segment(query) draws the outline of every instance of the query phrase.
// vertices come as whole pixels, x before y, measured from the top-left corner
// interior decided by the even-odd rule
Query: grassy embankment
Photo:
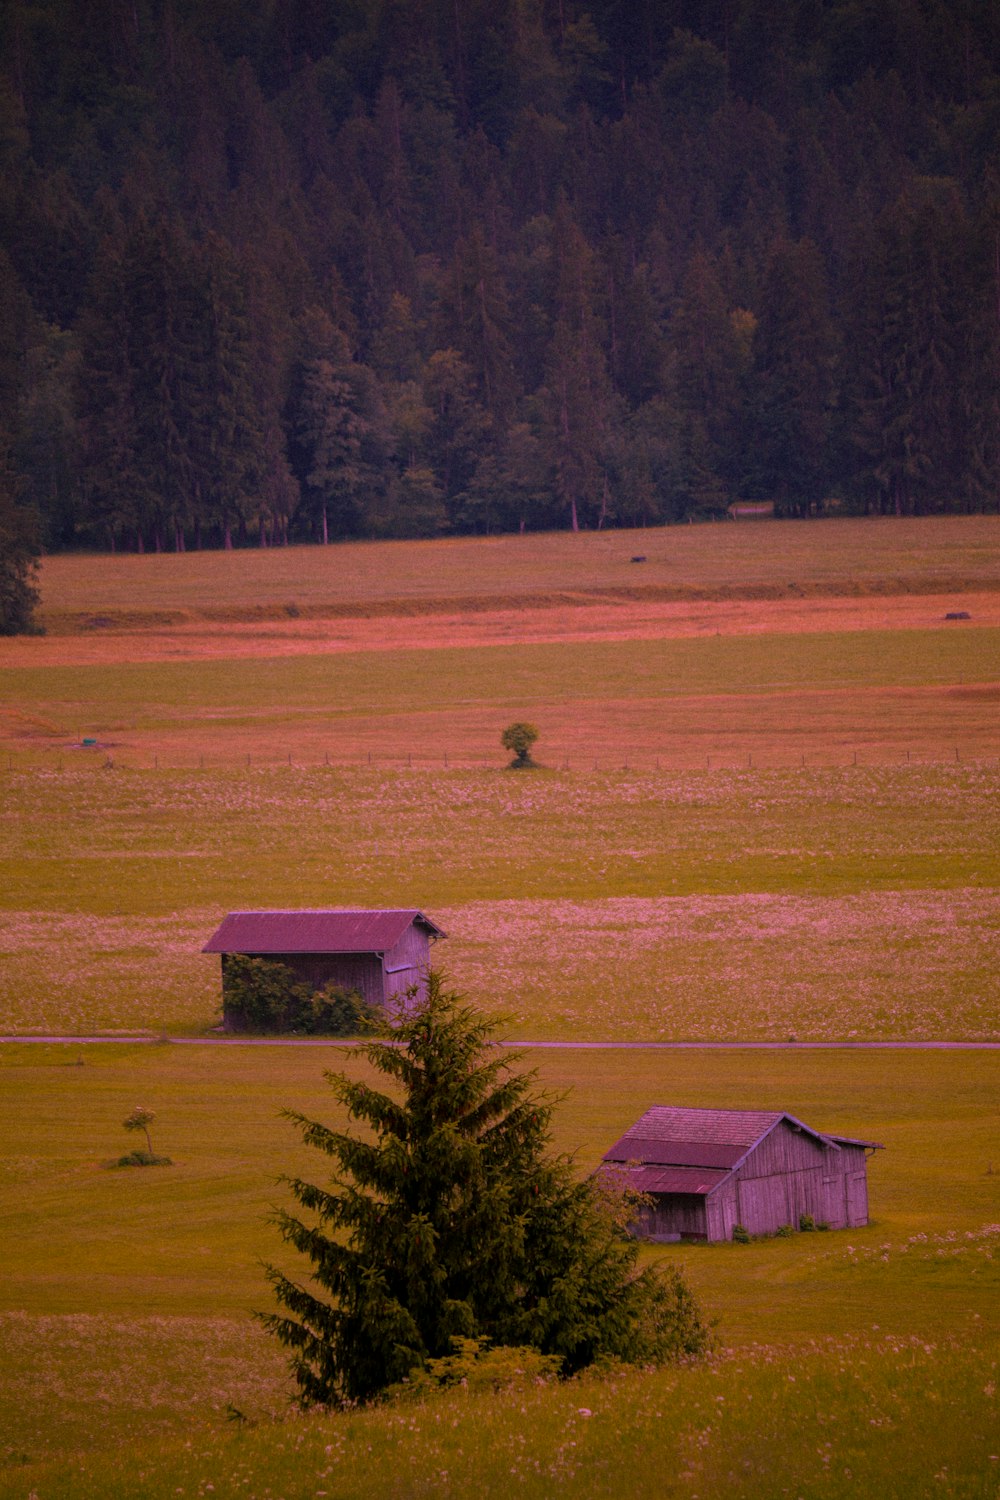
[[[221,911],[240,905],[419,903],[453,933],[439,954],[473,997],[504,1006],[521,1036],[726,1037],[995,1036],[997,957],[995,522],[894,527],[693,528],[664,534],[361,548],[233,558],[58,559],[44,569],[49,624],[79,633],[0,645],[13,772],[4,772],[2,1000],[11,1029],[129,1027],[197,1031],[213,1021],[215,969],[196,952]],[[544,1080],[577,1088],[560,1115],[560,1143],[587,1164],[652,1100],[786,1105],[816,1124],[874,1135],[891,1148],[873,1166],[874,1226],[862,1233],[679,1252],[730,1347],[769,1346],[711,1372],[439,1407],[405,1424],[381,1415],[225,1436],[219,1413],[227,1401],[260,1412],[280,1401],[280,1363],[245,1321],[261,1295],[256,1256],[274,1249],[260,1220],[277,1172],[300,1164],[274,1112],[281,1103],[324,1110],[319,1054],[159,1048],[50,1052],[3,1049],[8,1225],[2,1248],[10,1467],[0,1495],[197,1494],[364,1494],[665,1493],[666,1472],[682,1494],[993,1494],[997,1481],[986,1438],[997,1356],[990,1289],[995,1220],[994,1059],[980,1054],[543,1054]],[[118,1123],[137,1101],[160,1111],[156,1144],[178,1162],[161,1173],[109,1173],[97,1164],[129,1145]],[[539,721],[553,772],[517,779],[499,771],[498,729],[522,713]],[[323,756],[367,757],[415,758],[413,771],[323,768]],[[121,1454],[40,1473],[37,1458],[121,1443]],[[820,614],[831,590],[865,599],[864,615]],[[192,1426],[190,1445],[153,1459],[148,1441]],[[972,622],[944,624],[945,591],[976,605]],[[404,653],[387,654],[399,599],[409,599]],[[116,743],[93,758],[68,747],[86,731]],[[491,769],[444,769],[444,754],[497,759]],[[257,765],[292,751],[314,768]],[[139,596],[142,629],[117,633]],[[703,1415],[719,1394],[733,1424]],[[928,605],[893,613],[890,595]],[[230,638],[209,617],[229,611]]]

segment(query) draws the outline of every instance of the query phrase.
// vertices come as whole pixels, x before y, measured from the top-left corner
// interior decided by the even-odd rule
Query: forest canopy
[[[772,501],[783,514],[808,514],[833,502],[856,510],[903,514],[996,507],[1000,482],[1000,7],[958,0],[494,0],[9,0],[0,13],[0,442],[8,455],[7,507],[37,518],[45,547],[158,548],[668,522],[722,514],[734,499]]]

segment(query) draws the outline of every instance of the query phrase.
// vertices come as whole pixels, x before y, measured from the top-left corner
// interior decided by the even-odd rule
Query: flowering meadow
[[[199,951],[229,909],[339,905],[418,906],[449,933],[434,958],[470,996],[510,1017],[510,1035],[526,1038],[685,1040],[990,1039],[1000,1035],[996,974],[1000,973],[1000,822],[997,767],[953,765],[805,770],[549,772],[511,777],[502,771],[281,768],[222,771],[28,770],[4,776],[5,841],[0,853],[0,1001],[5,1034],[106,1031],[203,1032],[218,1022],[218,962]]]

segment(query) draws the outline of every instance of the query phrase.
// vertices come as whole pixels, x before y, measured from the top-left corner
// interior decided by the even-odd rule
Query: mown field
[[[342,544],[332,547],[107,557],[55,556],[44,561],[41,620],[51,630],[106,629],[122,618],[155,626],[156,618],[245,618],[263,610],[287,614],[289,609],[352,612],[421,603],[435,611],[443,600],[517,604],[604,589],[655,590],[717,598],[756,591],[838,591],[882,595],[896,591],[997,589],[997,518],[949,516],[918,520],[839,520],[816,526],[787,523],[664,528],[647,531],[464,538],[438,541]]]
[[[233,555],[47,560],[42,574],[46,638],[0,642],[0,1035],[148,1031],[194,1044],[0,1045],[0,1372],[0,1496],[333,1495],[936,1495],[996,1497],[997,1053],[975,1051],[531,1052],[545,1085],[568,1092],[556,1139],[585,1169],[650,1102],[786,1107],[814,1124],[885,1141],[871,1168],[874,1223],[865,1231],[676,1252],[718,1325],[722,1355],[709,1367],[488,1398],[466,1394],[414,1411],[279,1423],[288,1390],[280,1361],[247,1316],[265,1295],[258,1259],[277,1251],[264,1218],[279,1173],[307,1164],[276,1111],[285,1104],[330,1115],[320,1071],[339,1051],[199,1045],[218,1019],[217,962],[198,951],[225,910],[259,906],[416,905],[450,933],[435,953],[459,988],[505,1017],[506,1036],[543,1040],[996,1040],[999,1036],[1000,520],[697,527],[654,533],[367,546]],[[156,1143],[177,1165],[139,1174],[104,1168],[128,1143],[119,1122],[137,1102],[157,1110]],[[515,716],[539,723],[539,773],[506,773],[498,733]],[[230,1402],[262,1425],[228,1423]]]
[[[461,988],[510,1016],[510,1035],[537,1038],[701,1039],[986,1038],[998,1036],[997,770],[982,764],[810,770],[508,774],[501,771],[268,770],[15,772],[4,777],[5,841],[0,854],[0,988],[6,1033],[144,1029],[197,1033],[218,1023],[218,960],[199,951],[226,910],[274,906],[411,905],[426,909],[449,935],[434,955]]]
[[[864,1230],[752,1244],[670,1248],[718,1325],[723,1357],[711,1374],[685,1372],[527,1395],[530,1416],[505,1400],[486,1418],[471,1404],[386,1416],[234,1432],[224,1414],[231,1403],[255,1421],[284,1412],[288,1388],[278,1353],[249,1321],[249,1309],[268,1305],[259,1260],[284,1255],[265,1214],[282,1196],[279,1173],[323,1170],[277,1113],[285,1104],[337,1123],[322,1069],[361,1066],[335,1049],[156,1046],[29,1047],[10,1043],[0,1050],[0,1126],[7,1145],[0,1202],[6,1232],[0,1245],[0,1326],[6,1497],[118,1494],[246,1493],[302,1495],[324,1488],[336,1495],[470,1494],[477,1482],[500,1496],[515,1462],[530,1495],[581,1487],[584,1494],[611,1494],[621,1455],[613,1414],[672,1471],[691,1469],[676,1494],[764,1493],[782,1472],[808,1494],[851,1493],[844,1467],[859,1478],[889,1460],[916,1493],[988,1495],[997,1356],[997,1191],[995,1109],[1000,1063],[996,1053],[531,1053],[541,1086],[562,1094],[554,1142],[588,1171],[621,1129],[652,1101],[733,1105],[751,1095],[761,1107],[790,1107],[811,1124],[864,1133],[885,1144],[871,1163],[872,1223]],[[130,1144],[119,1122],[137,1101],[157,1111],[153,1142],[175,1165],[139,1173],[104,1166]],[[583,1405],[603,1415],[578,1463],[565,1464],[566,1418]],[[929,1454],[971,1483],[919,1486]],[[700,1442],[705,1410],[722,1403],[734,1412]],[[947,1442],[923,1429],[932,1410],[949,1422]],[[784,1450],[772,1450],[774,1423],[790,1427]],[[645,1495],[638,1462],[631,1459],[629,1490]],[[368,1443],[389,1449],[363,1468]],[[754,1399],[766,1415],[760,1428],[750,1419]],[[344,1459],[329,1465],[328,1444]]]

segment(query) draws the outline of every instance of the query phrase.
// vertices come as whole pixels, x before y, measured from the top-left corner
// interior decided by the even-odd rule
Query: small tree
[[[142,1131],[145,1135],[150,1156],[154,1155],[150,1136],[149,1127],[155,1118],[154,1112],[142,1106],[136,1106],[125,1119],[122,1123],[125,1130],[131,1132]]]
[[[368,1400],[430,1362],[452,1354],[457,1340],[487,1340],[499,1346],[524,1346],[558,1357],[563,1373],[572,1373],[604,1355],[650,1363],[706,1347],[707,1333],[679,1274],[635,1269],[639,1246],[625,1234],[626,1213],[597,1181],[578,1181],[566,1160],[548,1153],[552,1104],[492,1044],[493,1023],[475,1014],[431,972],[426,995],[394,1030],[356,1050],[397,1087],[389,1094],[339,1072],[325,1074],[339,1103],[371,1129],[366,1139],[287,1111],[307,1142],[332,1158],[337,1172],[328,1190],[297,1178],[285,1179],[307,1218],[278,1209],[274,1217],[284,1239],[311,1262],[312,1284],[307,1288],[272,1266],[267,1272],[283,1313],[261,1315],[263,1323],[290,1351],[302,1401],[335,1404]]]
[[[501,739],[502,746],[516,757],[510,764],[510,769],[523,769],[532,767],[535,763],[531,756],[531,749],[539,737],[539,731],[534,724],[524,721],[518,721],[511,724],[502,732]]]

